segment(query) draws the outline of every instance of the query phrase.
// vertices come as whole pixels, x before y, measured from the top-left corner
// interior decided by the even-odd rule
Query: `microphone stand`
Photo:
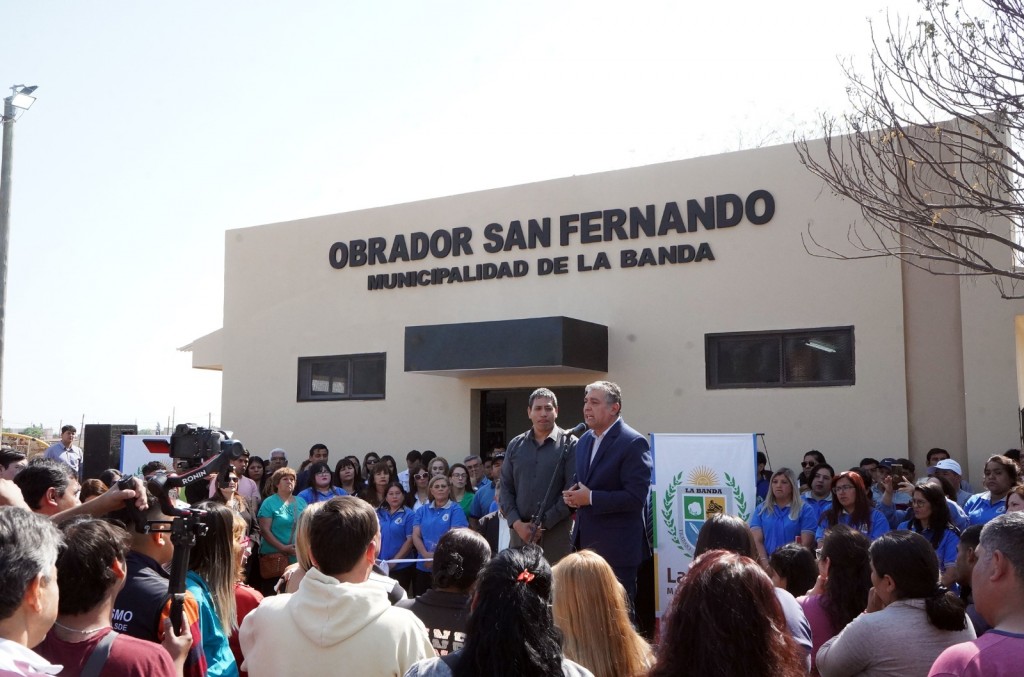
[[[531,535],[530,543],[535,543],[542,526],[543,514],[550,505],[551,494],[568,449],[570,437],[581,435],[587,428],[586,423],[580,423],[571,430],[565,431],[560,446],[559,455],[546,491],[542,500],[538,504],[530,523]]]

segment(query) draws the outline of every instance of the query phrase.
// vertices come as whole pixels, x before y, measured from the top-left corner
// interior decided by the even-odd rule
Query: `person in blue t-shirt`
[[[819,524],[823,513],[832,506],[832,498],[831,487],[835,472],[834,468],[825,462],[817,465],[812,469],[810,489],[801,495],[802,500],[814,510],[815,525]]]
[[[845,524],[860,531],[873,540],[888,532],[890,527],[886,518],[880,511],[871,507],[862,477],[858,472],[844,471],[835,476],[832,483],[833,504],[831,508],[824,513],[818,525],[816,536],[818,542],[822,540],[826,531],[837,523]]]
[[[912,518],[898,525],[899,530],[911,530],[919,533],[929,541],[936,552],[944,585],[951,586],[955,581],[955,574],[952,570],[955,566],[959,541],[958,529],[952,524],[947,500],[940,487],[924,480],[914,487],[911,500]]]
[[[982,525],[994,518],[1006,512],[1006,498],[1010,491],[1019,481],[1019,471],[1015,462],[1006,456],[994,455],[987,460],[984,470],[984,486],[989,490],[971,496],[964,505],[964,509],[968,516],[972,525],[978,524]]]
[[[396,480],[391,482],[387,487],[385,495],[385,502],[376,510],[381,530],[381,544],[379,558],[388,563],[388,575],[400,583],[410,596],[412,594],[413,568],[411,562],[399,563],[392,563],[387,560],[408,558],[413,550],[413,542],[412,538],[415,515],[414,511],[404,505],[406,494],[400,482]]]
[[[798,542],[805,547],[812,548],[816,526],[814,509],[802,501],[797,489],[797,477],[795,472],[788,468],[781,468],[771,475],[770,489],[763,503],[754,510],[750,523],[759,559],[763,563],[767,563],[770,556],[774,551],[789,543]]]
[[[307,486],[296,495],[308,504],[327,501],[336,496],[349,495],[345,490],[332,484],[333,475],[329,464],[322,461],[312,463],[309,469]]]
[[[431,568],[433,553],[441,536],[452,528],[469,526],[467,517],[461,506],[450,499],[450,484],[446,475],[435,475],[429,480],[428,489],[433,502],[418,508],[414,515],[413,542],[421,558],[416,567],[414,589],[417,595],[421,594],[431,587]]]

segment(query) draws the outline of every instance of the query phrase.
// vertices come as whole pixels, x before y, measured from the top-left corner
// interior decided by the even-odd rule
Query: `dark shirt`
[[[454,593],[431,589],[412,600],[403,600],[396,605],[411,610],[426,626],[431,643],[439,657],[461,649],[465,641],[465,633],[471,598],[468,593]]]
[[[543,501],[547,498],[547,503],[542,507],[543,517],[542,528],[549,529],[569,517],[570,511],[561,497],[561,492],[573,486],[576,469],[576,438],[571,436],[566,440],[567,433],[556,427],[538,446],[532,429],[516,437],[508,444],[504,463],[501,469],[501,508],[510,526],[517,520],[529,522]],[[563,442],[567,445],[566,452],[558,464]]]
[[[116,631],[147,641],[160,642],[162,638],[162,618],[166,615],[170,602],[168,590],[169,576],[154,559],[131,550],[126,557],[127,574],[125,585],[116,598],[112,615],[112,625]],[[200,677],[206,674],[207,666],[202,647],[202,637],[199,625],[197,602],[190,594],[186,596],[186,620],[193,636],[193,643],[185,663],[185,677]]]

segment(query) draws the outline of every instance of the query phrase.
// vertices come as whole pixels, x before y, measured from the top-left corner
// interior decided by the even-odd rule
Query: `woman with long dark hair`
[[[350,495],[357,496],[362,484],[359,480],[358,461],[353,461],[352,457],[344,457],[338,461],[335,467],[335,486],[339,487]]]
[[[554,625],[549,603],[552,591],[552,572],[539,547],[529,545],[519,550],[506,549],[490,560],[479,576],[467,625],[466,640],[461,650],[441,658],[426,659],[417,663],[406,673],[406,677],[475,677],[482,674],[491,677],[592,677],[592,673],[562,656],[560,633]]]
[[[885,516],[878,510],[872,507],[861,474],[851,471],[843,471],[834,477],[832,483],[832,507],[823,514],[818,526],[816,536],[818,541],[822,540],[827,530],[838,524],[845,524],[860,531],[873,540],[879,537],[891,529]]]
[[[389,486],[392,482],[397,481],[397,477],[392,477],[390,469],[384,461],[378,461],[373,467],[367,477],[367,484],[359,496],[377,510],[385,501],[386,495]]]
[[[246,468],[246,475],[258,485],[260,498],[266,495],[266,486],[270,476],[266,471],[267,462],[259,456],[251,456],[248,464]]]
[[[738,517],[726,514],[717,514],[705,521],[698,535],[694,554],[695,558],[712,550],[725,550],[756,560],[757,556],[753,535],[747,523]],[[790,635],[802,650],[805,670],[809,670],[811,662],[810,655],[812,644],[811,631],[808,622],[793,595],[783,588],[775,587],[774,592],[783,612],[786,627]]]
[[[332,484],[333,476],[329,463],[322,461],[318,461],[311,463],[307,477],[307,485],[300,490],[297,494],[307,505],[327,501],[334,497],[348,495],[345,490]]]
[[[872,586],[865,611],[845,627],[839,634],[822,645],[816,656],[817,667],[822,677],[862,674],[925,675],[938,655],[949,646],[974,639],[975,633],[967,618],[963,601],[938,583],[938,561],[934,548],[918,533],[902,530],[885,534],[872,543],[869,550]]]
[[[369,452],[364,456],[362,468],[362,474],[368,478],[372,476],[374,466],[381,460],[380,455],[375,452]]]
[[[913,516],[898,526],[899,530],[910,530],[920,534],[930,542],[937,554],[940,572],[944,573],[955,566],[959,541],[959,532],[951,523],[951,517],[947,501],[940,486],[924,481],[914,487],[911,505]],[[949,584],[953,582],[952,577],[943,583]]]
[[[429,484],[430,476],[429,471],[417,461],[410,465],[409,474],[410,489],[407,494],[406,499],[406,505],[415,511],[422,506],[428,504],[431,500],[429,492]]]
[[[246,524],[246,535],[252,533],[256,522],[256,516],[253,511],[248,505],[244,497],[238,493],[239,477],[233,468],[219,474],[216,480],[216,491],[209,500],[227,506],[239,514]]]
[[[801,605],[810,624],[812,636],[812,675],[818,674],[814,657],[822,644],[836,635],[864,610],[871,585],[870,575],[869,552],[870,541],[864,534],[845,525],[836,525],[825,535],[818,557],[819,574],[814,587],[806,596],[798,597],[797,601]]]
[[[721,675],[741,675],[745,677],[795,677],[806,674],[806,667],[799,648],[786,631],[786,623],[771,582],[764,570],[752,559],[729,551],[711,550],[697,558],[677,590],[669,610],[654,669],[649,673],[651,677],[665,677]]]

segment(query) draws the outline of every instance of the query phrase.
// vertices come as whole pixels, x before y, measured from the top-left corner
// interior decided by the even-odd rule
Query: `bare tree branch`
[[[872,60],[867,77],[846,66],[851,112],[839,118],[823,116],[824,152],[805,137],[795,141],[801,162],[837,196],[857,203],[863,218],[851,225],[846,240],[852,251],[826,244],[808,228],[802,244],[810,254],[839,259],[891,257],[934,274],[991,277],[1004,298],[1024,298],[1024,248],[1021,228],[1024,223],[1024,37],[1024,0],[983,0],[983,10],[978,15],[968,10],[962,0],[920,0],[922,17],[912,20],[889,17],[881,34],[872,29]]]

